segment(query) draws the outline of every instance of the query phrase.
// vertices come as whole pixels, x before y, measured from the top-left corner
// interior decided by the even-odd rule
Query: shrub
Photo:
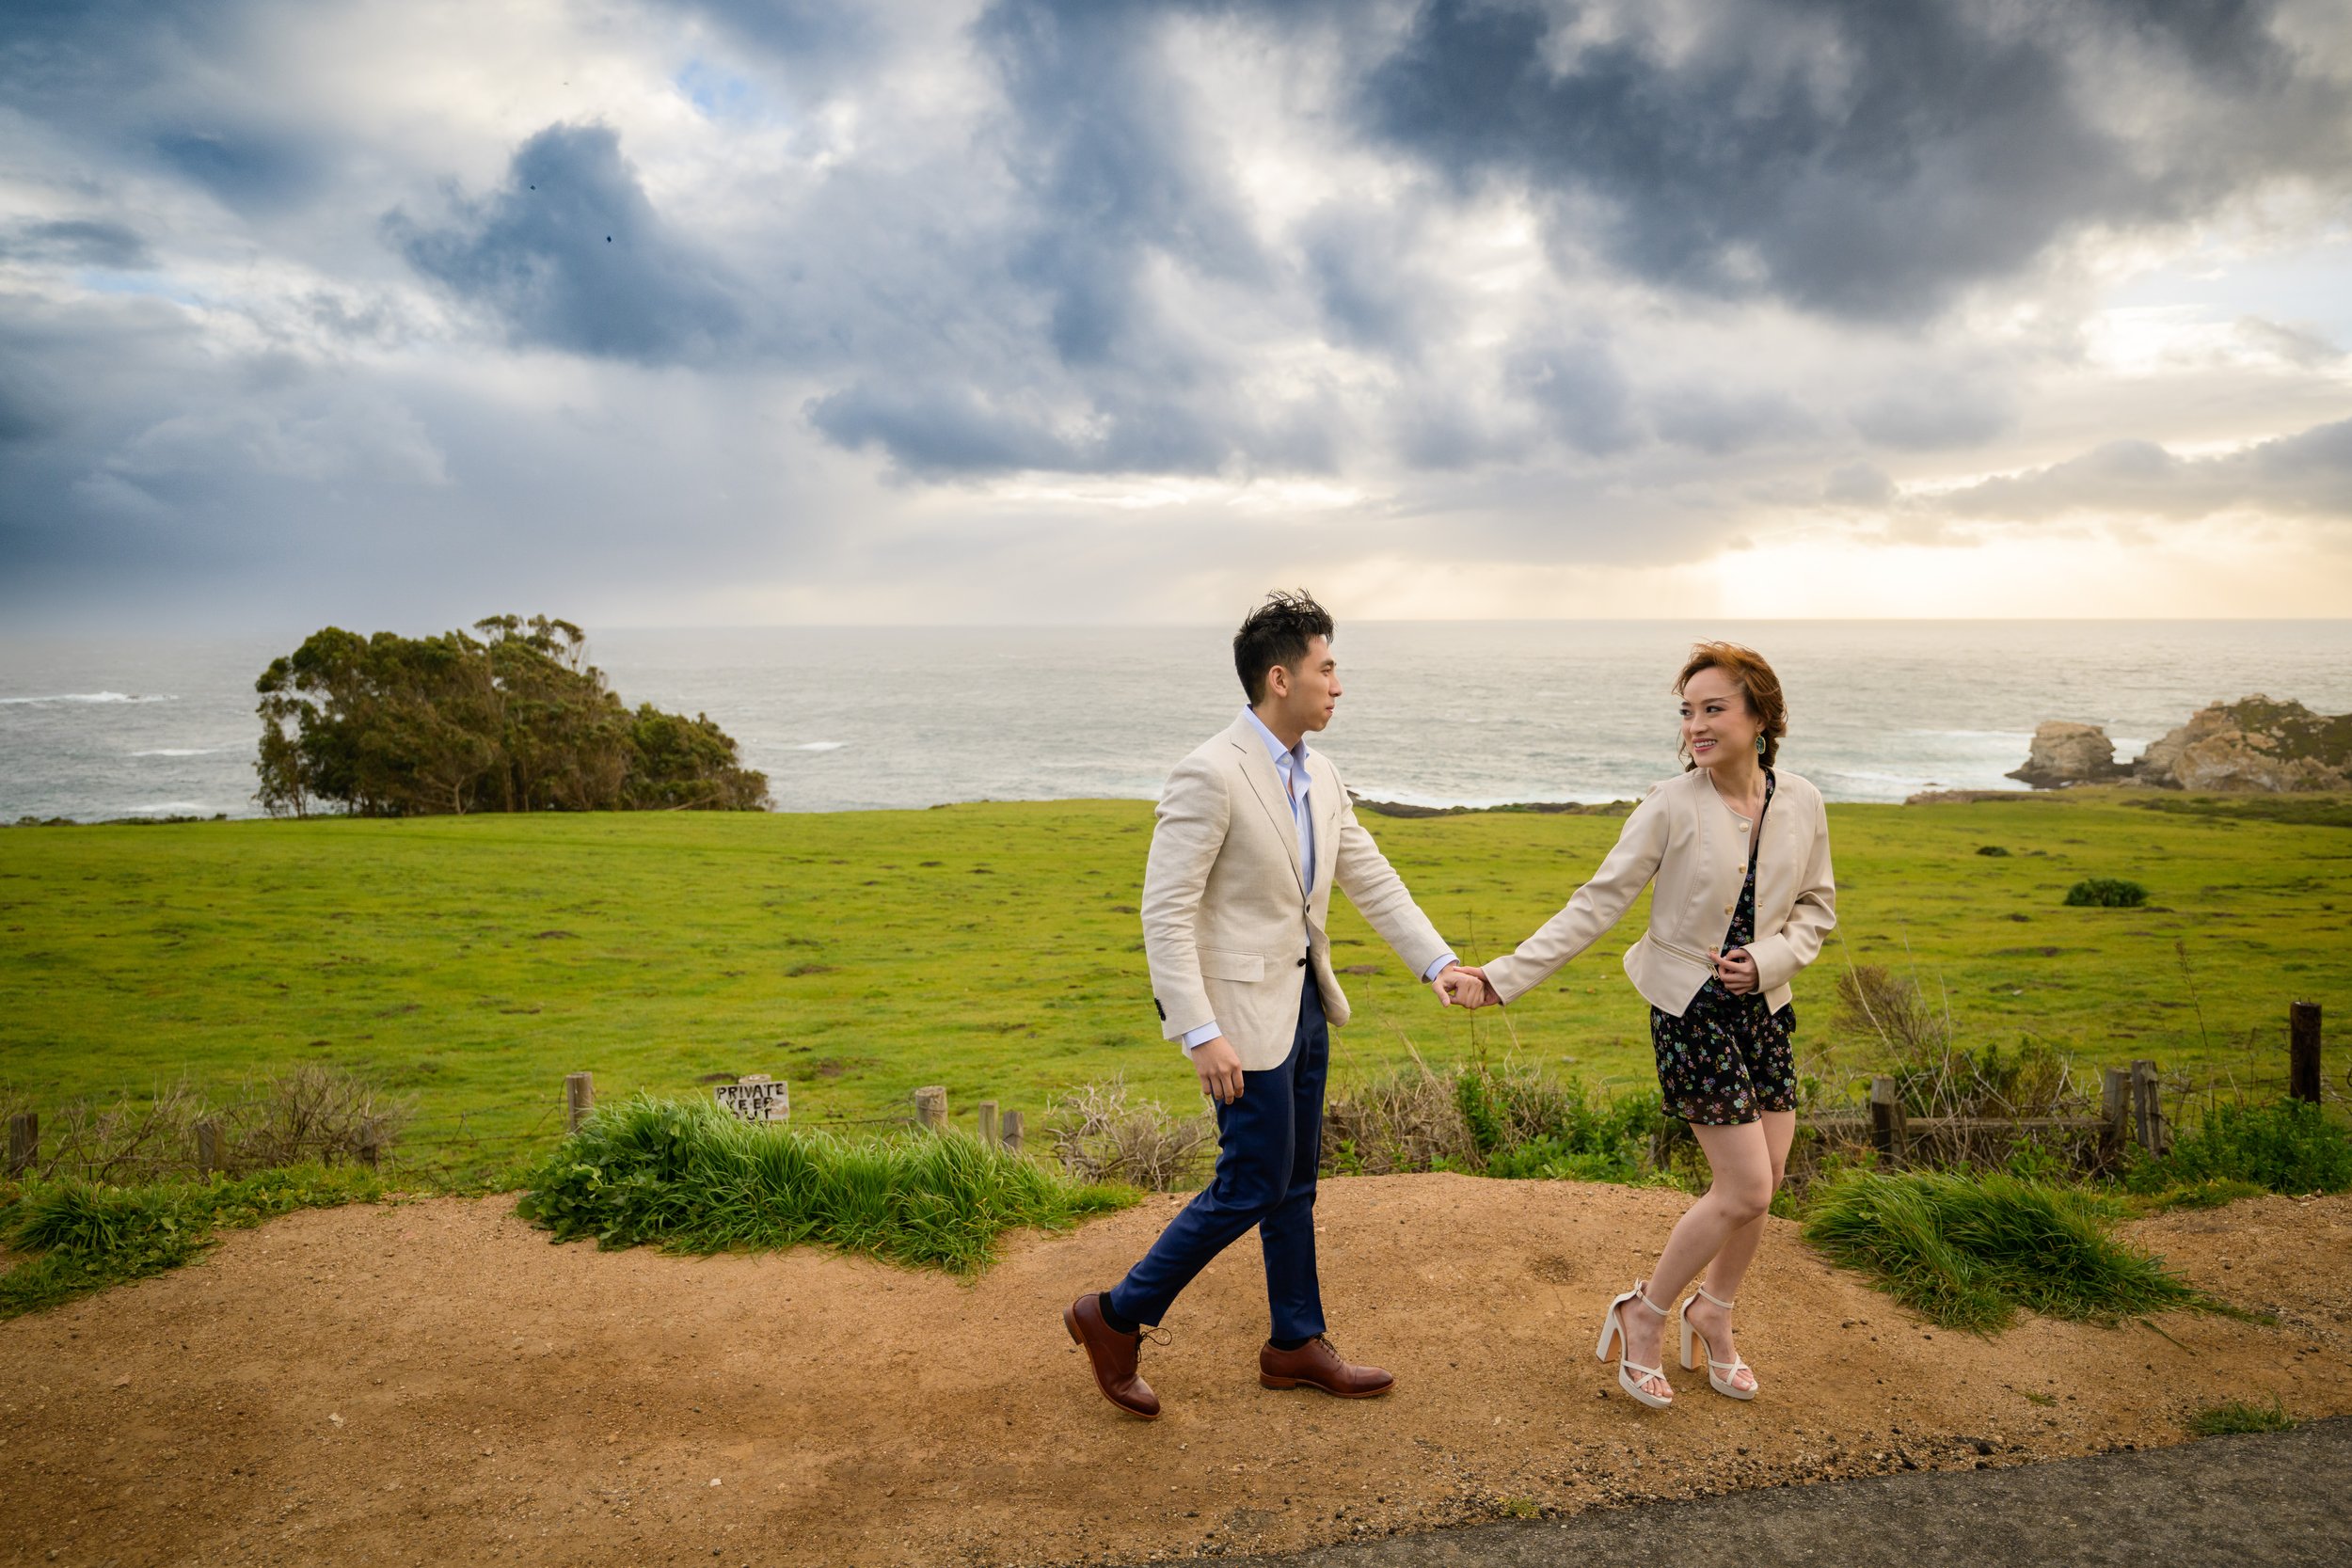
[[[2122,1315],[2212,1304],[2152,1257],[2110,1239],[2106,1208],[2086,1195],[2005,1177],[1925,1172],[1892,1175],[1852,1170],[1818,1188],[1804,1219],[1804,1234],[1837,1262],[1867,1272],[1879,1288],[1942,1325],[1988,1332],[2007,1326],[2020,1307],[2058,1318],[2110,1321]]]
[[[2063,901],[2065,905],[2075,907],[2135,908],[2146,905],[2148,895],[2145,887],[2128,879],[2106,878],[2090,878],[2077,882],[2068,891]]]
[[[1652,1142],[1664,1121],[1657,1094],[1646,1090],[1615,1098],[1594,1091],[1576,1077],[1553,1078],[1533,1067],[1475,1064],[1440,1074],[1419,1063],[1412,1069],[1332,1092],[1326,1109],[1325,1168],[1339,1174],[1374,1174],[1450,1169],[1502,1178],[1640,1180],[1647,1172]]]
[[[1997,845],[1979,846],[1975,852],[1980,856],[1999,858],[2007,858],[2010,856],[2010,852],[2007,847]]]
[[[1417,1060],[1413,1069],[1333,1089],[1325,1102],[1324,1166],[1334,1173],[1367,1174],[1475,1169],[1481,1161],[1454,1089],[1453,1075],[1437,1074]]]
[[[1057,1159],[1073,1176],[1086,1182],[1119,1182],[1151,1191],[1177,1191],[1199,1185],[1216,1153],[1216,1122],[1206,1114],[1179,1118],[1154,1104],[1131,1104],[1123,1079],[1103,1084],[1087,1084],[1048,1108],[1045,1127]]]
[[[908,1133],[857,1142],[788,1127],[746,1123],[709,1102],[641,1099],[594,1117],[531,1174],[517,1212],[562,1242],[592,1237],[607,1249],[651,1243],[684,1252],[778,1249],[813,1242],[900,1263],[971,1275],[992,1261],[1001,1233],[1020,1227],[1066,1227],[1086,1215],[1116,1210],[1134,1199],[1123,1190],[1075,1183],[1054,1170],[963,1133]]]
[[[2339,1192],[2352,1187],[2352,1132],[2316,1105],[2292,1099],[2258,1105],[2217,1103],[2199,1125],[2178,1138],[2164,1158],[2137,1164],[2126,1176],[2126,1185],[2136,1193],[2156,1193],[2171,1187],[2222,1182],[2249,1184],[2275,1193]]]
[[[216,1168],[234,1175],[312,1165],[357,1164],[369,1148],[381,1159],[389,1154],[414,1109],[410,1101],[391,1100],[372,1081],[319,1064],[306,1064],[287,1072],[247,1080],[237,1100],[215,1103],[183,1080],[145,1097],[121,1097],[109,1103],[73,1100],[43,1113],[43,1147],[34,1175],[104,1184],[143,1183],[197,1176],[197,1127],[207,1121],[216,1130]]]

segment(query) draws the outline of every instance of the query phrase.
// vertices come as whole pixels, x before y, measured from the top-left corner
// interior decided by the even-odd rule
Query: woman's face
[[[1748,706],[1743,692],[1723,669],[1709,666],[1687,681],[1681,699],[1681,736],[1687,751],[1701,768],[1717,767],[1728,760],[1756,757],[1756,742],[1762,730],[1761,721]]]

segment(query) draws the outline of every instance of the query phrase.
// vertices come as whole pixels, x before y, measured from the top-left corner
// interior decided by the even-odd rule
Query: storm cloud
[[[1518,183],[1548,210],[1559,241],[1651,280],[1719,295],[1772,295],[1807,309],[1865,319],[1914,320],[1947,306],[1965,290],[2010,277],[2073,236],[2091,229],[2180,220],[2208,208],[2246,174],[2341,168],[2346,152],[2342,84],[2311,74],[2272,34],[2259,4],[2028,6],[1782,0],[1680,10],[1468,0],[1432,0],[1365,83],[1359,109],[1370,131],[1462,186],[1495,179]],[[2161,85],[2186,113],[2152,126],[2117,88]],[[2225,109],[2266,102],[2249,125]]]
[[[2139,527],[2244,517],[2311,530],[2352,518],[2345,463],[2352,251],[2338,219],[2352,182],[2352,24],[2323,0],[899,0],[871,6],[672,0],[537,8],[106,0],[0,19],[0,127],[16,178],[0,198],[0,603],[63,613],[155,600],[439,606],[457,594],[440,548],[458,540],[488,581],[560,581],[628,614],[1013,613],[993,581],[1052,583],[1114,613],[1254,578],[1251,540],[1411,597],[1436,554],[1469,594],[1579,571],[1670,570],[1820,530]]]
[[[719,264],[678,235],[657,214],[608,127],[556,125],[535,135],[516,150],[503,188],[481,201],[461,202],[450,226],[427,229],[399,211],[386,218],[387,237],[421,275],[496,315],[516,342],[652,363],[711,357],[744,324]]]

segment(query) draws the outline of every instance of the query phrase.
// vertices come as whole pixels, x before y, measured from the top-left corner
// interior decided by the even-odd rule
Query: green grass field
[[[553,1140],[563,1073],[591,1069],[603,1101],[642,1089],[688,1094],[706,1074],[763,1072],[790,1081],[796,1120],[895,1113],[917,1085],[946,1084],[960,1121],[985,1097],[1035,1115],[1058,1088],[1115,1074],[1173,1105],[1190,1101],[1190,1070],[1157,1033],[1135,911],[1152,821],[1148,803],[1079,801],[860,814],[554,816],[32,829],[0,831],[0,1091],[37,1108],[186,1078],[225,1097],[248,1074],[315,1060],[363,1072],[418,1101],[405,1155],[478,1172],[540,1152]],[[1843,937],[1798,984],[1801,1042],[1820,1037],[1843,965],[1883,962],[1945,991],[1965,1042],[2047,1037],[2094,1065],[2141,1057],[2282,1080],[2287,1002],[2352,1005],[2352,835],[2341,808],[2289,820],[2167,797],[2162,812],[2108,793],[1925,807],[1832,806]],[[1509,1053],[1597,1080],[1649,1081],[1646,1011],[1614,962],[1645,910],[1557,980],[1502,1015],[1444,1013],[1343,902],[1333,932],[1358,1017],[1334,1048],[1342,1078],[1403,1063],[1410,1044],[1432,1061]],[[1433,917],[1471,961],[1501,952],[1553,911],[1614,841],[1615,819],[1499,813],[1369,823]],[[2065,908],[2068,886],[2091,875],[2131,878],[2150,889],[2144,909]],[[2348,1054],[2331,1046],[2326,1072],[2341,1091]]]

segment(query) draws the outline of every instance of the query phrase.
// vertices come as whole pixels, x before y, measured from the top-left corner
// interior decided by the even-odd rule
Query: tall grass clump
[[[107,1286],[151,1275],[187,1262],[211,1244],[222,1230],[242,1228],[295,1210],[373,1200],[383,1196],[383,1183],[373,1172],[348,1166],[313,1165],[258,1172],[226,1180],[173,1180],[120,1187],[74,1178],[31,1182],[0,1204],[0,1242],[25,1258],[0,1276],[0,1320],[45,1308]]]
[[[2136,1164],[2125,1177],[2125,1187],[2136,1193],[2159,1193],[2167,1189],[2214,1183],[2244,1183],[2277,1193],[2341,1192],[2352,1187],[2352,1132],[2315,1104],[2291,1099],[2258,1104],[2217,1101],[2196,1126],[2177,1138],[2164,1157]]]
[[[1532,1072],[1494,1073],[1482,1067],[1463,1071],[1455,1081],[1455,1092],[1489,1177],[1539,1178],[1631,1182],[1644,1177],[1655,1135],[1664,1123],[1658,1094],[1639,1090],[1617,1098],[1596,1097],[1577,1076],[1556,1079]]]
[[[1122,1189],[1080,1183],[1020,1156],[961,1133],[908,1133],[858,1141],[785,1127],[748,1124],[708,1102],[641,1099],[595,1116],[529,1176],[518,1212],[563,1242],[592,1237],[606,1249],[650,1243],[684,1253],[781,1249],[811,1242],[902,1264],[972,1275],[992,1260],[1001,1233],[1020,1227],[1060,1228],[1134,1201]]]
[[[2007,1326],[2021,1307],[2056,1318],[2111,1322],[2124,1315],[2214,1305],[2152,1257],[2109,1237],[2107,1208],[2090,1196],[2003,1176],[1931,1172],[1887,1174],[1853,1169],[1816,1188],[1804,1220],[1804,1233],[1837,1262],[1869,1273],[1878,1287],[1941,1325],[1988,1333]]]

